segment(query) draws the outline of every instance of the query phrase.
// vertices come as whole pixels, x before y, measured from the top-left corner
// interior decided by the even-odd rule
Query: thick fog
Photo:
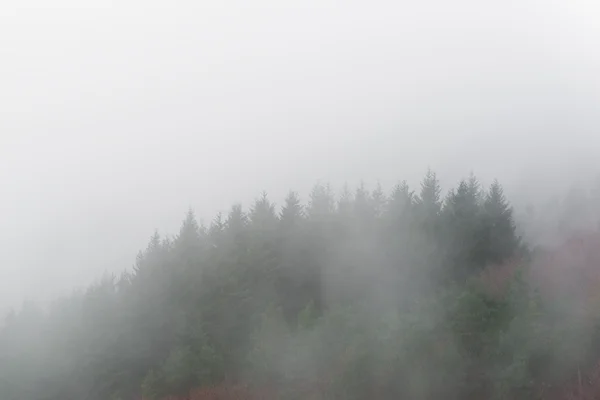
[[[596,22],[600,7],[593,1],[465,1],[338,2],[305,0],[295,3],[266,0],[248,2],[52,1],[7,0],[0,5],[0,218],[0,310],[28,298],[42,300],[89,283],[105,270],[118,271],[130,267],[154,230],[174,234],[190,205],[206,221],[238,200],[248,203],[265,189],[278,204],[289,188],[304,193],[318,180],[335,185],[380,182],[387,188],[401,178],[415,184],[430,166],[447,185],[473,170],[485,183],[499,177],[510,195],[542,198],[567,180],[592,177],[599,169],[600,129],[600,27]]]

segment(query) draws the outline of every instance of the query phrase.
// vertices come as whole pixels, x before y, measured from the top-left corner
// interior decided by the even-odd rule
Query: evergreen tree
[[[281,211],[280,216],[280,226],[284,232],[288,232],[299,225],[302,221],[304,217],[304,210],[297,193],[292,191],[290,191],[285,199],[285,203]]]
[[[216,249],[222,244],[224,232],[226,228],[226,224],[223,218],[222,212],[218,212],[216,216],[211,223],[208,232],[208,241],[210,244],[212,249]]]
[[[387,199],[384,190],[379,182],[376,187],[372,192],[371,197],[373,204],[374,216],[378,219],[382,218],[386,207]]]
[[[516,227],[513,218],[513,211],[506,199],[501,185],[496,179],[490,187],[484,205],[484,221],[485,225],[484,236],[487,240],[488,262],[496,264],[502,263],[516,254],[520,247],[520,239],[516,233]]]
[[[238,246],[243,246],[246,235],[247,225],[248,220],[246,215],[243,211],[241,204],[236,204],[232,206],[227,218],[226,225],[225,233],[227,237],[230,244],[234,244]]]
[[[266,192],[263,192],[261,196],[254,204],[250,211],[249,220],[254,230],[255,229],[262,233],[274,231],[278,225],[279,221],[275,209],[275,205],[269,201]]]
[[[332,192],[331,187],[327,185],[318,184],[313,187],[309,197],[309,203],[307,209],[307,245],[311,250],[303,260],[307,263],[303,266],[301,274],[304,290],[308,293],[308,297],[314,302],[315,306],[319,312],[323,310],[325,306],[323,283],[324,271],[333,247],[331,238],[336,230],[334,225],[335,213],[335,201]]]
[[[403,230],[405,230],[408,226],[409,219],[413,212],[413,207],[415,200],[413,191],[411,191],[406,181],[404,181],[394,187],[387,203],[384,215],[384,218],[392,228]]]
[[[352,212],[353,205],[354,199],[353,195],[347,183],[342,187],[342,188],[337,205],[338,212],[341,217],[349,220]]]
[[[445,237],[443,245],[445,250],[444,255],[450,267],[450,275],[455,278],[462,279],[473,273],[476,268],[485,266],[486,255],[481,253],[481,239],[482,220],[478,187],[475,178],[471,177],[469,181],[462,180],[456,189],[449,192],[446,199],[443,210]]]
[[[330,220],[332,215],[335,210],[335,204],[330,185],[317,184],[313,188],[309,197],[309,202],[307,210],[307,215],[310,221],[325,221]]]
[[[249,224],[251,243],[251,250],[248,256],[250,264],[262,269],[264,274],[259,281],[264,284],[269,280],[274,278],[272,274],[277,267],[279,263],[280,252],[277,246],[277,236],[279,224],[279,220],[275,210],[275,206],[268,199],[267,195],[263,192],[262,196],[254,203],[249,214]],[[268,290],[271,288],[269,284],[264,290]]]
[[[157,230],[150,239],[150,240],[145,251],[140,251],[137,256],[135,264],[133,268],[136,275],[141,276],[146,273],[153,273],[159,268],[165,260],[163,256],[161,238]]]
[[[444,236],[440,218],[442,206],[441,193],[441,186],[435,173],[430,168],[421,182],[420,194],[415,198],[413,222],[411,228],[410,241],[408,245],[410,249],[410,266],[412,274],[410,279],[414,279],[419,285],[428,286],[428,290],[433,291],[443,279],[443,268],[445,261],[443,252],[444,246]]]
[[[442,206],[441,195],[441,187],[438,179],[436,173],[429,169],[421,183],[421,188],[420,193],[415,202],[418,210],[421,217],[430,220],[439,215]]]
[[[287,196],[280,215],[280,239],[281,257],[277,289],[284,318],[291,324],[293,324],[299,312],[311,296],[305,289],[307,283],[306,266],[309,259],[308,255],[309,249],[305,234],[304,215],[303,207],[296,192],[290,191]]]
[[[202,260],[202,254],[205,248],[203,241],[205,235],[197,221],[194,213],[192,209],[189,209],[181,226],[180,231],[173,243],[173,256],[176,257],[176,262],[182,269],[197,269],[201,267],[199,264]]]
[[[468,185],[468,189],[469,197],[475,200],[477,204],[481,205],[485,198],[485,194],[478,179],[476,177],[473,172],[471,172],[467,183]]]
[[[394,187],[389,197],[383,217],[383,243],[385,243],[386,252],[390,260],[389,262],[398,270],[405,270],[409,267],[417,263],[417,250],[413,243],[420,241],[421,237],[418,226],[415,225],[415,212],[414,208],[415,204],[414,193],[409,187],[405,180]],[[404,279],[407,277],[403,276],[397,279]]]
[[[357,189],[354,198],[354,213],[360,230],[371,228],[375,219],[376,212],[373,201],[368,190],[362,182]]]

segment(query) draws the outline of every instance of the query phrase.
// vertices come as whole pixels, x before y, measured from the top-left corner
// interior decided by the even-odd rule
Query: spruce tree
[[[411,225],[410,241],[408,245],[410,249],[410,267],[413,272],[413,279],[424,285],[434,287],[440,279],[444,255],[443,251],[443,231],[441,227],[440,215],[442,206],[440,183],[435,173],[430,168],[421,182],[419,195],[415,199],[413,223]]]
[[[279,224],[278,217],[275,211],[275,205],[269,201],[267,194],[263,192],[260,198],[256,200],[249,213],[249,221],[251,226],[254,231],[257,231],[261,234],[273,233]]]
[[[205,247],[203,240],[204,235],[192,209],[189,209],[181,226],[179,233],[173,243],[173,252],[180,267],[186,269],[199,268],[202,261],[202,254]]]
[[[280,213],[280,226],[284,232],[288,232],[299,225],[302,221],[304,217],[304,210],[297,193],[293,191],[290,191],[285,199],[284,204]]]
[[[218,212],[216,216],[212,221],[210,226],[208,230],[208,241],[210,245],[211,249],[215,249],[222,245],[223,236],[226,226],[223,216],[222,212]]]
[[[393,188],[389,200],[387,201],[384,218],[389,224],[399,226],[404,226],[404,224],[408,222],[409,217],[413,211],[412,208],[414,204],[415,197],[413,191],[411,191],[406,181],[402,181]]]
[[[380,183],[378,181],[377,185],[371,194],[371,197],[373,205],[374,214],[375,218],[380,219],[383,215],[386,207],[387,199],[384,191]]]
[[[261,268],[265,274],[276,269],[280,253],[278,247],[277,238],[279,223],[274,204],[270,202],[265,192],[256,200],[251,209],[249,215],[249,238],[251,238],[251,250],[248,256],[250,258],[249,263]],[[270,277],[264,276],[264,280]]]
[[[338,213],[341,217],[346,219],[350,219],[350,214],[352,213],[352,209],[354,200],[354,197],[347,183],[345,183],[342,188],[337,204]]]
[[[467,277],[477,269],[485,267],[485,254],[481,254],[481,232],[482,220],[478,186],[473,176],[468,182],[464,180],[460,181],[456,189],[450,190],[445,200],[443,211],[443,220],[444,238],[442,244],[444,251],[443,257],[448,264],[450,277],[463,279]]]
[[[135,264],[133,268],[134,272],[138,277],[144,274],[151,274],[157,270],[165,260],[162,250],[162,246],[160,234],[156,230],[150,239],[150,240],[145,250],[138,253]]]
[[[277,290],[283,314],[288,323],[293,325],[299,312],[309,299],[310,295],[305,289],[307,278],[307,265],[309,261],[308,253],[309,248],[305,233],[305,222],[304,210],[297,193],[291,190],[287,196],[280,214],[280,244],[281,256]]]
[[[490,187],[484,203],[484,234],[487,240],[488,262],[498,264],[503,262],[516,255],[520,248],[520,238],[517,236],[515,223],[513,219],[513,211],[505,197],[502,187],[496,179]]]
[[[354,215],[358,224],[357,228],[362,231],[370,229],[374,222],[375,216],[374,202],[373,202],[369,192],[362,181],[360,185],[356,190],[354,198]]]
[[[309,202],[307,210],[307,216],[309,220],[321,223],[330,220],[335,210],[335,204],[334,199],[330,185],[318,184],[313,187],[309,197]]]
[[[438,179],[436,173],[429,169],[421,183],[421,187],[419,195],[416,199],[417,208],[423,218],[429,219],[434,218],[440,213],[442,205],[441,196],[441,187]]]
[[[227,237],[230,244],[243,245],[246,235],[247,225],[248,219],[242,208],[241,204],[238,203],[232,206],[228,215],[226,222],[226,226],[225,233]]]

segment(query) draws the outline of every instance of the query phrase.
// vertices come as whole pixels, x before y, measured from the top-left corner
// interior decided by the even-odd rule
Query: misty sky
[[[46,298],[90,282],[105,270],[119,271],[130,266],[154,229],[174,234],[189,205],[207,219],[239,200],[247,204],[264,189],[277,201],[292,187],[304,194],[319,179],[335,184],[380,181],[388,188],[400,177],[415,183],[431,165],[448,184],[473,170],[485,180],[497,177],[516,188],[545,186],[580,171],[594,171],[593,153],[600,154],[600,5],[595,1],[376,1],[372,2],[311,0],[288,2],[271,0],[235,1],[123,1],[5,0],[0,3],[0,185],[0,308],[27,298]]]

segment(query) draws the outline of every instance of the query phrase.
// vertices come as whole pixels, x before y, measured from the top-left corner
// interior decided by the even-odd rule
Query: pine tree
[[[485,254],[481,254],[481,234],[482,220],[478,185],[476,180],[472,175],[468,182],[464,180],[460,181],[457,189],[449,191],[444,204],[443,213],[444,239],[442,244],[445,251],[443,256],[450,265],[450,275],[455,278],[462,279],[468,276],[478,268],[485,268]]]
[[[330,185],[317,184],[313,188],[309,197],[309,202],[307,210],[307,215],[310,220],[323,222],[331,219],[332,214],[335,210],[335,204]]]
[[[484,204],[484,236],[487,240],[488,262],[497,264],[503,262],[516,255],[520,248],[520,239],[516,233],[516,227],[513,218],[513,211],[506,199],[502,187],[496,179],[489,188]]]
[[[477,204],[481,204],[485,198],[485,194],[482,189],[479,181],[472,171],[467,182],[468,186],[468,190],[469,196],[475,200]]]
[[[342,187],[342,188],[337,205],[338,213],[344,218],[350,219],[349,215],[352,211],[354,199],[353,195],[347,183]]]
[[[323,286],[323,276],[329,255],[333,248],[333,238],[335,230],[334,220],[335,216],[335,204],[330,185],[317,184],[313,188],[310,194],[309,202],[307,210],[307,242],[306,246],[311,249],[310,253],[305,256],[305,264],[302,269],[302,277],[301,281],[304,289],[308,296],[314,303],[317,310],[322,311],[324,307]]]
[[[426,267],[436,269],[439,263],[439,255],[438,253],[440,237],[440,215],[442,206],[441,193],[441,187],[436,174],[430,168],[421,183],[420,195],[415,198],[414,216],[417,223],[413,226],[419,233],[422,237],[416,242],[425,254],[423,257],[423,262]]]
[[[249,213],[249,221],[251,226],[254,231],[258,231],[261,234],[273,234],[279,223],[277,215],[275,211],[275,205],[269,201],[267,194],[263,192],[260,198],[256,200]]]
[[[405,269],[409,264],[412,265],[416,256],[409,253],[416,250],[410,240],[420,241],[419,232],[413,226],[415,217],[414,212],[415,201],[413,191],[411,191],[406,181],[402,181],[393,188],[386,206],[383,218],[383,242],[390,258],[390,262],[397,269]]]
[[[287,196],[280,215],[280,242],[281,256],[278,280],[277,290],[283,314],[288,323],[293,324],[300,309],[306,303],[308,294],[304,289],[306,267],[308,263],[307,250],[309,249],[305,233],[305,219],[303,207],[296,192],[290,191]]]
[[[461,180],[456,190],[450,190],[444,204],[444,214],[460,223],[467,224],[472,224],[474,219],[479,215],[479,201],[478,194],[468,182]]]
[[[244,241],[246,234],[248,220],[246,215],[243,211],[241,204],[236,204],[232,206],[227,219],[225,232],[227,236],[230,243],[234,243],[240,246]]]
[[[415,203],[421,217],[427,220],[435,219],[439,215],[442,206],[441,195],[441,187],[436,174],[430,168],[421,183],[421,189],[419,195],[415,200]]]
[[[393,225],[403,226],[408,220],[408,218],[411,214],[415,199],[414,192],[411,191],[406,181],[403,181],[394,187],[387,203],[384,216],[387,221]]]
[[[222,243],[223,235],[226,227],[226,223],[223,219],[223,215],[222,212],[218,212],[216,216],[211,223],[208,232],[208,240],[212,248],[218,248]]]
[[[378,183],[376,187],[371,194],[372,203],[373,203],[374,216],[378,219],[382,217],[385,211],[387,200],[385,193],[380,183]]]
[[[173,248],[174,254],[180,267],[186,269],[195,268],[199,268],[202,261],[202,254],[205,247],[203,240],[203,234],[192,209],[189,209],[182,224],[178,235],[173,242]]]
[[[284,232],[289,232],[293,228],[298,226],[302,221],[304,217],[304,211],[297,193],[293,191],[290,191],[285,199],[285,203],[281,211],[280,216],[280,226]]]
[[[371,197],[369,192],[362,181],[360,185],[356,190],[354,198],[354,214],[358,224],[358,228],[361,230],[368,229],[372,226],[375,218],[375,213],[374,204]]]
[[[162,256],[162,247],[161,238],[157,230],[152,235],[145,251],[140,251],[137,256],[135,265],[133,266],[134,272],[138,276],[147,272],[146,270],[155,270],[160,267],[160,266],[164,260]]]

